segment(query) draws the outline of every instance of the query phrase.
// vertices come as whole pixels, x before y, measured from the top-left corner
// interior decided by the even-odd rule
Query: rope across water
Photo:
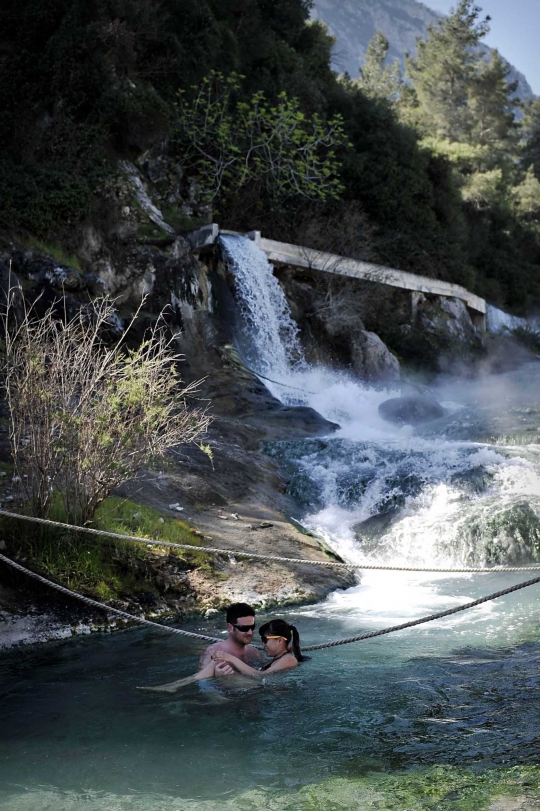
[[[187,551],[221,555],[232,558],[324,567],[329,568],[340,568],[346,570],[369,570],[415,572],[454,573],[483,573],[540,571],[540,565],[516,567],[508,567],[496,566],[488,568],[473,567],[451,568],[429,566],[425,567],[411,567],[364,563],[346,563],[338,561],[321,561],[262,554],[212,547],[176,543],[111,532],[106,530],[100,530],[89,527],[82,527],[36,517],[0,510],[0,514],[10,518],[106,537],[128,540],[149,545],[181,549]]]
[[[302,647],[304,651],[313,651],[340,646],[388,634],[429,622],[467,610],[491,600],[495,599],[527,587],[540,583],[540,576],[496,592],[461,606],[439,612],[411,621],[379,630],[320,644]],[[72,591],[51,581],[24,567],[0,553],[0,560],[31,577],[65,594],[102,610],[142,624],[148,625],[162,631],[213,642],[222,641],[218,638],[163,625],[106,605]]]
[[[100,609],[108,613],[116,615],[129,620],[150,626],[158,629],[158,630],[193,638],[201,639],[212,642],[221,641],[221,639],[214,637],[178,629],[171,626],[166,626],[129,613],[104,604],[59,585],[26,568],[0,553],[0,561],[6,563],[13,568],[50,587],[60,592],[76,599],[86,604]]]

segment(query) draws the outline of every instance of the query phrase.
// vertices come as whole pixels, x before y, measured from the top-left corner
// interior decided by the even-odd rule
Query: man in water
[[[206,648],[201,657],[199,665],[201,669],[211,662],[213,654],[220,649],[237,657],[246,663],[256,667],[262,658],[260,652],[251,644],[255,627],[255,610],[246,603],[233,603],[228,607],[226,616],[228,635],[227,639],[212,644]],[[221,662],[216,665],[216,671],[221,675],[230,675],[235,672],[227,662]]]
[[[212,644],[205,649],[200,660],[200,670],[212,661],[212,654],[219,649],[235,656],[255,668],[262,658],[260,652],[251,645],[255,628],[255,610],[250,606],[244,603],[234,603],[229,606],[226,616],[228,635],[227,639]],[[137,689],[156,692],[167,692],[172,693],[181,687],[192,682],[194,677],[188,677],[177,681],[153,687],[138,687]],[[235,672],[231,665],[224,661],[215,664],[215,675],[229,676]],[[206,689],[203,682],[199,682],[200,689]],[[215,693],[214,685],[210,685],[210,692]]]

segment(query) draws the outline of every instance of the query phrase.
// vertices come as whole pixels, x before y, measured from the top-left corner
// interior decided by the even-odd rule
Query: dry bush
[[[317,288],[317,294],[313,303],[313,311],[325,325],[328,332],[335,335],[346,333],[353,335],[364,328],[362,317],[362,299],[355,289],[355,284],[348,277],[330,276],[321,281]]]
[[[338,255],[344,257],[369,262],[375,262],[377,258],[374,246],[374,230],[360,204],[356,202],[342,202],[332,206],[315,204],[305,208],[296,219],[293,226],[292,241],[316,252],[320,251]]]
[[[61,494],[68,519],[73,523],[84,523],[91,519],[98,505],[121,483],[131,478],[153,458],[163,457],[170,447],[193,441],[208,429],[209,419],[204,410],[188,408],[187,399],[195,390],[197,383],[183,387],[176,368],[180,356],[174,352],[160,320],[135,350],[125,346],[126,329],[121,340],[108,347],[102,337],[117,318],[111,300],[102,299],[79,311],[73,318],[59,321],[51,308],[41,318],[31,309],[23,308],[22,317],[14,317],[15,302],[21,299],[19,288],[10,288],[3,318],[5,337],[4,383],[9,415],[9,433],[14,465],[24,497],[30,501],[35,516],[46,517],[56,496]]]

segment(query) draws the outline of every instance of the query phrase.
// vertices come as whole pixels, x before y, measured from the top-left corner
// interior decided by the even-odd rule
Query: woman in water
[[[301,652],[299,635],[296,627],[281,619],[275,619],[261,626],[259,631],[265,652],[272,659],[259,670],[252,667],[236,657],[224,651],[218,650],[213,654],[213,661],[227,661],[236,671],[245,675],[259,677],[264,673],[272,673],[297,666],[304,658]],[[195,675],[198,679],[210,677],[201,675],[204,670]]]
[[[196,681],[213,678],[217,675],[215,669],[218,662],[224,661],[230,664],[237,673],[256,678],[288,669],[297,666],[304,658],[301,652],[299,635],[296,627],[281,619],[275,619],[262,625],[259,631],[265,652],[271,660],[260,669],[252,667],[233,655],[218,649],[212,656],[213,661],[193,675],[175,682],[155,687],[144,687],[139,689],[155,691],[174,692],[181,687]]]

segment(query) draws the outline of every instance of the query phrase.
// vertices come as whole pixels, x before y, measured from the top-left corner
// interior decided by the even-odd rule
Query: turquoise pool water
[[[395,789],[415,777],[422,785],[438,774],[435,785],[451,784],[449,808],[481,808],[489,805],[462,805],[463,785],[482,786],[487,775],[506,775],[509,767],[533,767],[538,763],[540,703],[540,614],[537,591],[531,588],[451,619],[379,639],[321,652],[293,672],[256,688],[191,686],[174,695],[141,694],[136,685],[158,684],[193,672],[201,649],[198,644],[143,629],[58,642],[4,654],[0,658],[0,807],[7,810],[106,811],[211,811],[215,809],[438,808],[441,801],[422,791],[416,805],[400,806]],[[411,613],[463,601],[519,580],[519,575],[494,575],[418,581],[399,576],[373,575],[374,580],[330,598],[326,603],[283,613],[297,623],[306,644],[384,625]],[[220,633],[216,620],[189,624],[190,629]],[[402,597],[416,595],[399,615],[394,597],[400,588]],[[378,785],[381,778],[397,780],[396,785]]]

